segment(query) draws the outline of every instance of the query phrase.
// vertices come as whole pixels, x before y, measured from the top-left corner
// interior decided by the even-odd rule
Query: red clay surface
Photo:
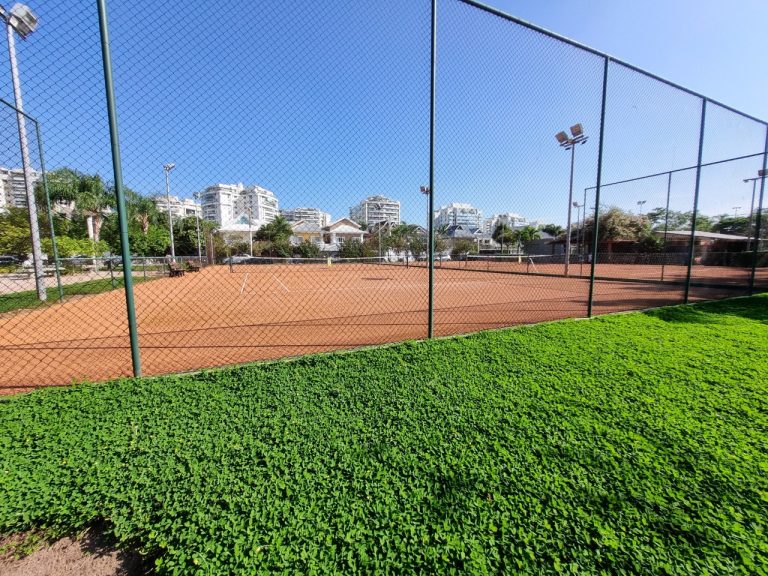
[[[154,375],[399,341],[427,337],[428,270],[421,266],[352,264],[316,265],[239,265],[232,274],[226,266],[216,266],[178,278],[163,278],[134,286],[143,375]],[[0,393],[15,393],[46,385],[58,385],[87,380],[103,380],[132,374],[124,294],[120,290],[80,297],[41,308],[0,314]],[[561,276],[497,273],[485,266],[467,270],[463,263],[453,262],[436,268],[434,331],[439,336],[587,315],[588,277],[562,277],[562,265],[539,266],[536,272]],[[595,284],[594,312],[598,314],[681,303],[684,287],[675,281],[685,277],[685,267],[665,267],[665,284],[654,282],[660,277],[661,266],[599,265],[598,277],[637,278],[637,282],[601,280]],[[715,287],[691,287],[692,301],[746,294],[748,270],[701,266],[695,268],[694,281],[705,279]],[[504,264],[497,271],[525,271],[525,265]],[[757,285],[768,287],[768,270],[761,268]],[[577,274],[580,266],[571,264],[571,274]]]

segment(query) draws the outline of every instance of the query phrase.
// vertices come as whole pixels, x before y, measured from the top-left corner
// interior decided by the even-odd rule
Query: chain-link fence
[[[32,6],[40,27],[16,47],[27,128],[26,146],[21,144],[19,115],[10,78],[2,84],[0,167],[0,386],[4,391],[141,373],[158,374],[537,322],[747,294],[768,288],[764,191],[766,124],[643,71],[471,1],[219,3],[204,15],[182,3],[110,3],[107,20],[104,1],[77,0]],[[30,219],[27,187],[34,196],[38,219]],[[132,254],[129,279],[122,249]]]

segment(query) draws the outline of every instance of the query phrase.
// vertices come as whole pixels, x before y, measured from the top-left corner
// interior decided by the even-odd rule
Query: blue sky
[[[171,192],[185,196],[216,182],[259,184],[275,191],[282,207],[317,206],[337,217],[346,216],[350,205],[371,194],[384,194],[401,200],[405,221],[424,223],[427,203],[417,188],[428,180],[429,2],[420,0],[381,2],[331,1],[191,2],[112,2],[109,7],[125,184],[148,195],[164,191],[163,163],[176,162]],[[468,201],[486,213],[514,211],[531,218],[565,224],[567,202],[569,155],[557,147],[554,133],[580,121],[591,139],[576,152],[575,199],[595,183],[602,61],[452,0],[442,0],[439,11],[436,204]],[[728,3],[690,0],[635,2],[598,0],[519,2],[495,0],[493,6],[636,65],[758,117],[768,119],[767,79],[762,72],[761,23],[768,21],[768,3],[756,0]],[[18,46],[26,109],[42,121],[48,169],[66,165],[112,178],[95,5],[91,0],[30,2],[40,18],[40,30]],[[604,182],[696,164],[700,101],[619,66],[611,66],[605,143]],[[765,127],[709,106],[704,159],[710,161],[763,151]],[[740,182],[760,168],[760,160],[750,159],[708,169],[702,174],[701,208],[709,214],[748,209],[751,187]],[[661,178],[606,190],[603,202],[634,210],[643,199],[647,209],[664,204],[667,180]],[[674,177],[671,206],[689,210],[693,193],[691,177]],[[12,116],[0,112],[0,130],[9,133],[0,147],[0,162],[14,163]],[[11,99],[8,76],[0,80],[0,96]],[[7,56],[3,50],[0,66],[7,71]]]

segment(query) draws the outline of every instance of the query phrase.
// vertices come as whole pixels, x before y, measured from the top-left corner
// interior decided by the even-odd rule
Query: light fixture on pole
[[[167,205],[169,222],[169,226],[171,245],[171,257],[172,261],[175,261],[175,249],[173,227],[173,223],[171,206],[169,180],[169,173],[176,167],[175,163],[168,163],[163,166],[165,174],[166,187]]]
[[[568,276],[569,272],[569,268],[571,244],[571,208],[573,200],[573,181],[576,145],[585,143],[589,138],[584,135],[582,125],[578,123],[570,127],[571,135],[570,139],[564,131],[559,132],[555,136],[560,146],[566,150],[571,150],[570,180],[569,189],[567,220],[564,275]]]
[[[431,192],[430,187],[428,186],[420,186],[420,192],[428,197],[430,196]],[[427,227],[429,227],[429,223],[432,216],[429,211],[429,202],[427,208],[428,206],[427,223],[426,221]]]
[[[47,292],[45,287],[41,244],[36,203],[34,193],[25,118],[23,112],[22,96],[16,56],[14,31],[24,40],[37,28],[38,18],[26,5],[17,3],[8,11],[0,5],[0,17],[6,22],[6,29],[12,80],[17,116],[18,133],[21,152],[31,237],[33,262],[38,299],[44,302],[47,298]]]
[[[637,201],[637,205],[639,206],[638,211],[639,214],[642,214],[642,210],[644,205],[647,201],[648,200],[639,200],[641,201]]]
[[[737,218],[738,216],[738,210],[739,210],[743,207],[739,206],[735,206],[733,207],[734,213],[734,218]]]

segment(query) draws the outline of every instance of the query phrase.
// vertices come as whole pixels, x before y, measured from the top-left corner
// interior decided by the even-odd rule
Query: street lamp
[[[564,131],[559,132],[555,136],[560,146],[566,150],[571,150],[570,180],[569,189],[565,254],[564,276],[568,276],[569,272],[569,268],[571,244],[571,208],[573,200],[573,182],[575,155],[576,144],[584,144],[589,138],[584,135],[582,125],[578,123],[570,127],[571,135],[570,139]]]
[[[47,292],[45,286],[37,208],[32,183],[32,178],[25,119],[23,112],[23,104],[16,56],[14,30],[24,40],[37,28],[38,18],[26,5],[17,3],[8,11],[0,5],[0,16],[5,21],[13,88],[17,115],[19,142],[21,151],[31,236],[33,261],[38,299],[44,302],[47,298]]]
[[[175,163],[168,163],[163,166],[165,174],[166,187],[167,203],[169,223],[169,227],[171,244],[171,255],[172,261],[175,261],[175,251],[173,227],[172,213],[171,208],[169,181],[169,174],[175,167]]]
[[[737,218],[738,216],[738,210],[742,208],[741,206],[735,206],[733,207],[734,213],[734,218]]]
[[[636,202],[639,207],[638,210],[638,214],[642,214],[642,210],[644,205],[647,201],[648,200],[641,200]]]

